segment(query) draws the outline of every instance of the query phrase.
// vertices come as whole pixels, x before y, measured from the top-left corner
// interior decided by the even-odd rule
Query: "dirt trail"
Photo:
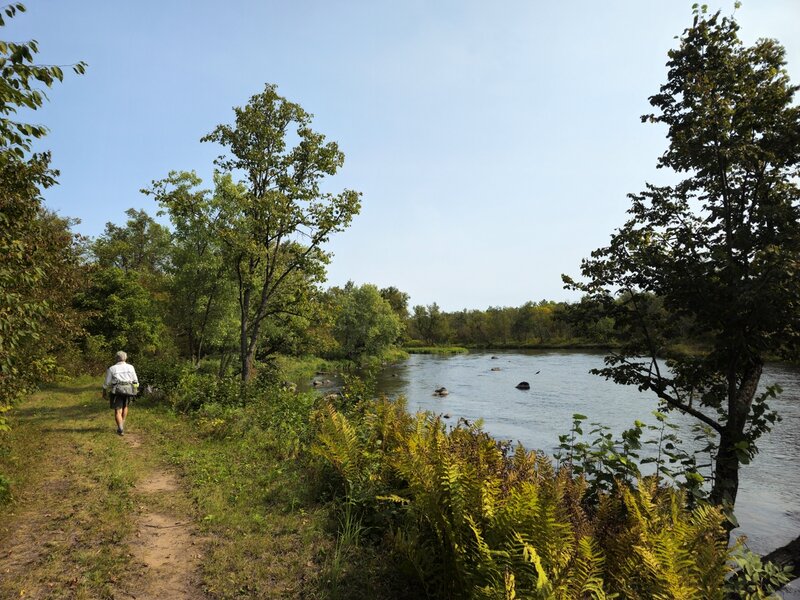
[[[194,600],[202,597],[197,572],[202,555],[194,526],[189,518],[171,511],[155,510],[154,506],[160,504],[158,496],[181,493],[179,483],[174,473],[157,467],[137,484],[136,488],[139,493],[138,528],[130,545],[132,554],[144,567],[146,574],[134,593],[137,600],[157,600],[167,598],[177,600]],[[139,448],[142,443],[138,435],[127,434],[125,440],[131,448]]]
[[[163,466],[149,436],[132,432],[117,437],[109,413],[98,406],[96,387],[90,385],[38,394],[16,412],[12,442],[0,451],[0,470],[13,473],[15,502],[0,508],[0,598],[48,599],[111,598],[145,600],[202,600],[205,596],[199,570],[205,541],[198,537],[189,502],[176,473]]]

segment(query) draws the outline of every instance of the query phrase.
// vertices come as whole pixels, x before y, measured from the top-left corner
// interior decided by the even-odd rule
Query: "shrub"
[[[11,489],[11,483],[9,479],[0,472],[0,507],[4,506],[10,502],[12,498]]]
[[[191,371],[191,365],[186,361],[160,356],[143,356],[133,356],[129,359],[136,369],[140,385],[140,389],[144,389],[148,386],[165,396],[169,396],[178,385],[185,373]]]
[[[773,599],[780,600],[780,596],[774,593],[793,579],[791,567],[786,566],[782,567],[768,562],[764,563],[761,558],[741,545],[737,545],[732,552],[732,558],[738,570],[733,577],[726,581],[725,589],[729,597],[747,600]]]

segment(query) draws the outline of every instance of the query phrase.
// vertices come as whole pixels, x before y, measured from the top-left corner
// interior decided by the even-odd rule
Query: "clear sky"
[[[439,303],[445,310],[519,305],[529,300],[574,300],[577,296],[562,289],[561,273],[578,274],[580,260],[605,242],[626,217],[627,193],[640,191],[645,183],[665,180],[654,164],[666,145],[663,127],[640,124],[639,116],[649,110],[648,99],[666,79],[666,53],[691,21],[691,0],[637,0],[546,2],[539,0],[402,0],[347,0],[243,1],[171,0],[103,1],[26,0],[28,10],[0,32],[5,39],[38,39],[41,62],[64,64],[84,60],[89,64],[86,76],[72,76],[49,93],[51,102],[31,119],[52,130],[41,147],[53,151],[54,165],[61,170],[60,185],[45,193],[48,207],[81,220],[76,230],[92,237],[101,234],[106,222],[124,223],[126,208],[158,209],[139,190],[173,170],[193,170],[209,181],[219,148],[198,141],[217,124],[232,122],[232,107],[243,105],[268,82],[277,84],[280,93],[315,115],[314,128],[337,142],[346,155],[345,167],[331,182],[332,189],[351,188],[363,192],[363,208],[350,229],[338,235],[327,248],[336,254],[329,269],[329,284],[342,285],[347,281],[397,287],[410,294],[412,304]],[[800,0],[746,0],[736,14],[744,41],[773,36],[786,47],[791,78],[800,83]],[[708,4],[732,12],[733,1]]]

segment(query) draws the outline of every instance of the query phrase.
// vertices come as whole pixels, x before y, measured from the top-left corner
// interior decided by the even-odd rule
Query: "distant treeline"
[[[494,348],[511,347],[580,346],[590,345],[608,346],[614,343],[613,321],[606,318],[592,318],[588,312],[573,304],[543,300],[537,303],[529,301],[518,307],[490,307],[485,310],[474,309],[451,312],[443,312],[436,303],[427,306],[415,305],[408,320],[408,332],[410,339],[432,345],[441,344],[455,344],[473,347],[490,347]]]
[[[498,348],[596,347],[610,348],[643,334],[617,323],[598,301],[586,297],[575,303],[547,301],[528,302],[518,307],[490,307],[485,310],[468,309],[444,313],[436,303],[426,306],[414,306],[407,320],[409,345],[429,345],[452,344],[470,347]],[[665,322],[671,323],[670,347],[681,345],[702,346],[702,342],[693,331],[689,320],[670,315],[657,297],[645,297],[650,312]],[[621,295],[615,302],[623,306],[627,296]]]

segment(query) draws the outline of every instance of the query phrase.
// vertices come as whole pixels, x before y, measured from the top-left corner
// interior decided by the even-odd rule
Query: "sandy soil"
[[[141,494],[138,519],[138,530],[130,544],[131,552],[135,560],[140,561],[145,568],[146,576],[137,586],[134,595],[137,600],[194,600],[204,597],[200,587],[197,572],[202,556],[198,539],[192,523],[186,516],[154,510],[150,505],[156,503],[157,495],[181,493],[176,474],[164,469],[155,469],[137,484],[136,490]],[[126,434],[125,441],[133,448],[138,448],[142,442],[136,434]]]

